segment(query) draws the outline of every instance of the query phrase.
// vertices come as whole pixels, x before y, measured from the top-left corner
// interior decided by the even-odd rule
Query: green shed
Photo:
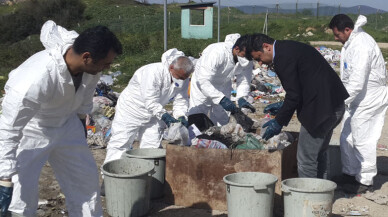
[[[205,3],[201,3],[181,5],[181,32],[182,38],[206,39],[213,37],[213,5],[216,2],[207,2]]]

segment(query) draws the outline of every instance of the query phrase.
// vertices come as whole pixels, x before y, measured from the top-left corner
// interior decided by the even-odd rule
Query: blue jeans
[[[298,173],[299,177],[314,178],[327,178],[327,152],[334,128],[341,122],[345,110],[344,103],[335,110],[334,114],[318,127],[318,132],[313,135],[304,128],[302,124],[300,131],[297,152],[298,169]]]

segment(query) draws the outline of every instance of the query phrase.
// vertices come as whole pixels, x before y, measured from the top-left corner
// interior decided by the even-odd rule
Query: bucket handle
[[[254,185],[253,187],[255,191],[263,190],[267,190],[267,186],[259,185]]]
[[[288,187],[286,187],[283,183],[281,186],[281,190],[285,193],[290,193],[291,192]]]

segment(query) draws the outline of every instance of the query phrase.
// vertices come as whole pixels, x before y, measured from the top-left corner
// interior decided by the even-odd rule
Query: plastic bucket
[[[154,164],[148,161],[140,159],[135,159],[125,158],[123,159],[114,160],[106,163],[102,166],[102,171],[104,175],[105,195],[107,211],[109,215],[116,217],[134,217],[143,216],[149,212],[150,198],[151,176],[154,170]]]
[[[284,199],[284,217],[315,217],[317,216],[322,217],[331,216],[334,191],[337,186],[334,182],[328,180],[313,178],[293,178],[282,181],[282,188]]]
[[[166,150],[164,149],[153,149],[150,148],[146,149],[135,149],[126,151],[123,156],[130,158],[138,158],[146,160],[154,164],[155,168],[155,172],[152,176],[151,187],[151,199],[159,198],[163,196],[163,192],[165,180],[165,174],[166,154]]]
[[[275,184],[278,180],[277,177],[271,174],[258,172],[241,172],[239,173],[235,173],[224,176],[223,180],[226,184],[227,203],[228,217],[273,217],[274,192]]]

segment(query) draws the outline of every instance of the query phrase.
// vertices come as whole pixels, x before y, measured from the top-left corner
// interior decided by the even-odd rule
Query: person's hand
[[[239,97],[238,104],[240,108],[245,108],[250,109],[253,114],[256,110],[252,105],[243,98],[241,97],[240,99]]]
[[[275,120],[277,119],[273,119],[265,123],[262,127],[263,128],[267,127],[267,128],[262,138],[266,140],[267,140],[280,133],[282,128],[282,126]]]
[[[231,112],[233,114],[238,112],[238,108],[237,107],[229,98],[225,97],[223,97],[219,104],[227,111]]]
[[[8,208],[11,202],[13,190],[12,183],[7,181],[1,181],[0,188],[0,201],[1,217],[6,217],[8,210]],[[2,183],[8,183],[10,184],[6,186]]]
[[[189,124],[185,117],[186,116],[182,116],[178,118],[178,121],[182,123],[182,125],[184,125],[187,129],[189,126]]]
[[[171,123],[175,123],[180,121],[177,120],[169,114],[167,113],[165,113],[163,114],[161,119],[165,122],[168,127],[170,127]]]
[[[264,112],[265,113],[270,113],[270,114],[275,116],[278,112],[282,106],[283,105],[283,101],[275,103],[269,105],[265,107]]]

